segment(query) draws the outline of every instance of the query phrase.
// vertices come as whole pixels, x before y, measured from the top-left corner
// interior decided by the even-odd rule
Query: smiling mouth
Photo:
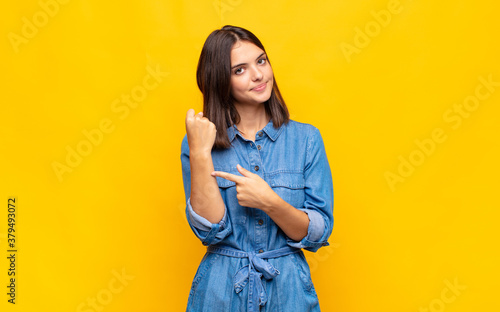
[[[264,84],[261,84],[251,89],[253,91],[261,91],[265,89],[267,85],[267,83],[262,83]]]

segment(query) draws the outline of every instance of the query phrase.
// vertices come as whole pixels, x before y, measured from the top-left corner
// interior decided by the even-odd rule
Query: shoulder
[[[311,124],[290,120],[287,128],[291,129],[291,135],[295,137],[299,137],[303,144],[306,153],[306,157],[310,157],[318,152],[324,148],[324,144],[322,136],[319,129],[315,126]]]
[[[290,119],[287,125],[286,124],[287,131],[291,132],[295,135],[305,136],[307,138],[311,137],[316,136],[319,134],[319,129],[313,125],[308,123],[300,122]]]

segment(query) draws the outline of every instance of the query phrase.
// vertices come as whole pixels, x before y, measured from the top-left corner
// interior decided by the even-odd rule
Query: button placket
[[[264,221],[266,218],[266,216],[264,212],[260,210],[258,210],[254,216],[254,229],[256,236],[256,240],[255,249],[257,250],[261,250],[265,251],[267,247],[267,241],[266,237],[268,236],[267,230],[268,231],[266,224]]]
[[[256,211],[252,210],[252,216],[253,222],[249,234],[254,237],[254,243],[253,247],[256,252],[263,252],[267,249],[266,241],[266,237],[267,233],[266,224],[262,221],[264,220],[264,216],[260,210],[256,209]],[[246,149],[248,157],[248,169],[259,176],[264,180],[264,175],[263,160],[259,151],[259,141],[266,138],[261,135],[257,134],[255,141],[247,140],[246,145]],[[263,222],[259,224],[259,220]]]
[[[248,152],[250,168],[254,167],[253,168],[254,173],[258,174],[262,178],[263,178],[262,174],[258,173],[263,171],[261,169],[262,163],[262,159],[260,154],[259,151],[261,149],[261,145],[256,143],[259,139],[260,140],[264,139],[263,135],[263,131],[261,131],[256,134],[256,137],[255,142],[249,142],[250,149],[247,149]]]

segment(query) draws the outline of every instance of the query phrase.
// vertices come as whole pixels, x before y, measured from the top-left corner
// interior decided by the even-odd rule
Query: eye
[[[265,61],[260,64],[265,64],[267,60],[267,58],[263,58],[258,61]]]
[[[238,72],[244,68],[242,68],[241,67],[237,69],[233,72],[238,75],[238,74],[242,72]]]

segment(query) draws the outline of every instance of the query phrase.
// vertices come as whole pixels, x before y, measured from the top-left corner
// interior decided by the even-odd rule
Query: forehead
[[[231,61],[232,65],[240,63],[248,63],[254,61],[258,56],[264,52],[264,51],[251,42],[238,40],[233,46],[231,52]]]

